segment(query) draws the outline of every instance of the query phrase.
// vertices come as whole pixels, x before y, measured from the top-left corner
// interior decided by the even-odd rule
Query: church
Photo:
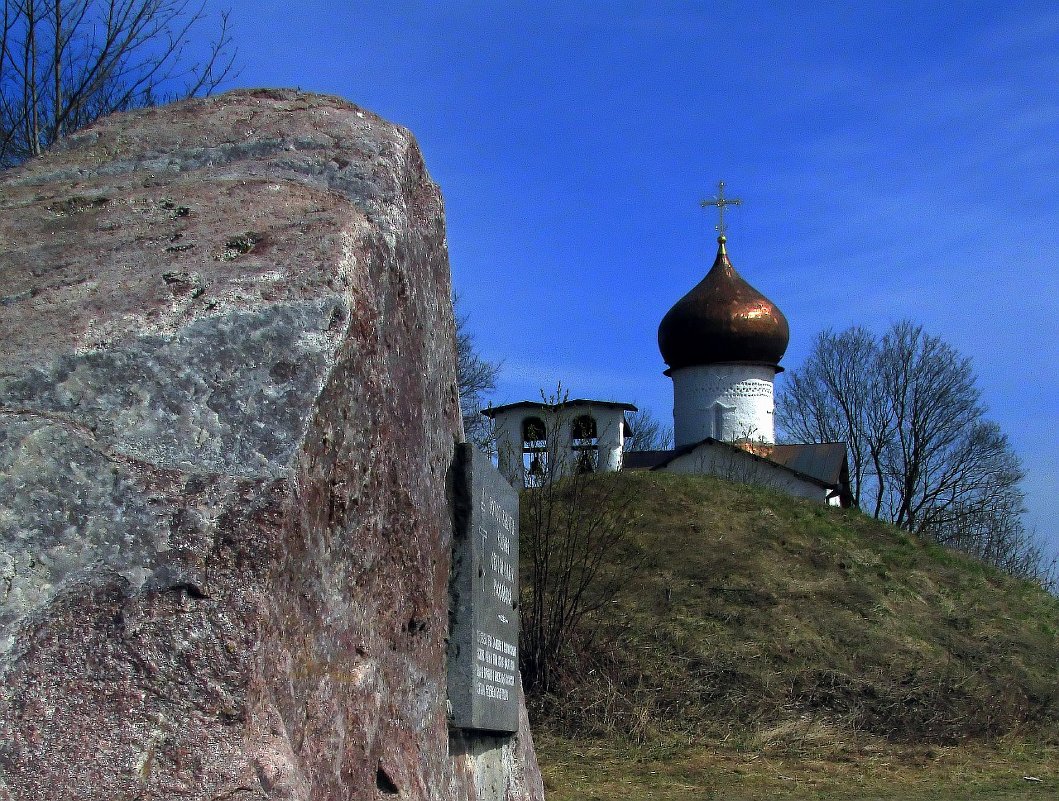
[[[727,254],[724,209],[741,201],[724,197],[724,182],[720,182],[718,196],[702,204],[719,208],[717,256],[708,274],[667,312],[658,328],[658,346],[673,385],[673,450],[624,452],[625,438],[631,433],[625,414],[637,408],[627,403],[581,399],[550,403],[524,401],[483,410],[496,426],[499,470],[516,488],[534,484],[548,471],[654,470],[715,475],[736,481],[761,485],[830,505],[849,506],[851,502],[846,443],[775,444],[774,382],[789,341],[789,324],[780,309],[740,277]]]

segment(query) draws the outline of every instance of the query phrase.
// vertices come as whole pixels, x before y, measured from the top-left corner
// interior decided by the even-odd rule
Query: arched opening
[[[522,432],[523,464],[526,486],[541,486],[547,473],[548,463],[547,430],[542,420],[538,417],[528,417],[523,419],[521,426]]]
[[[577,473],[587,473],[594,472],[598,466],[598,434],[596,420],[588,414],[576,417],[572,422],[571,429],[571,449],[573,453],[574,468]]]
[[[713,427],[712,438],[722,441],[731,441],[733,437],[728,430],[729,426],[730,417],[735,408],[717,402],[712,406],[713,416]]]

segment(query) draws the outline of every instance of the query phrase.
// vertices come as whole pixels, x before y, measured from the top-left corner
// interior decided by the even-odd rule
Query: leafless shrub
[[[582,646],[592,638],[583,621],[608,606],[635,567],[627,560],[613,560],[616,550],[622,547],[633,522],[626,479],[620,474],[603,475],[568,469],[557,438],[550,438],[548,457],[539,460],[541,471],[520,496],[520,557],[523,567],[520,610],[520,668],[527,693],[544,693],[554,686],[559,658],[575,637]],[[562,415],[562,399],[548,400]]]

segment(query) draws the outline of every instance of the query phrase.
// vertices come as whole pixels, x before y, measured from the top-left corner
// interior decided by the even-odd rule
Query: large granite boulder
[[[446,718],[445,644],[451,536],[445,477],[460,430],[453,352],[453,323],[441,196],[410,133],[339,99],[287,91],[245,91],[110,117],[66,139],[44,156],[0,177],[0,799],[369,799],[542,798],[524,712],[520,735],[504,740],[449,733]]]

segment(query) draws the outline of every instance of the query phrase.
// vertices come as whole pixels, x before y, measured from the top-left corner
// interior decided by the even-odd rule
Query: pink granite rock
[[[535,799],[544,798],[525,717],[519,736],[498,740],[448,732],[445,705],[445,647],[451,528],[444,482],[461,421],[454,378],[453,324],[442,202],[410,133],[339,99],[288,91],[245,91],[110,117],[70,137],[43,157],[0,176],[0,799],[53,799]]]

